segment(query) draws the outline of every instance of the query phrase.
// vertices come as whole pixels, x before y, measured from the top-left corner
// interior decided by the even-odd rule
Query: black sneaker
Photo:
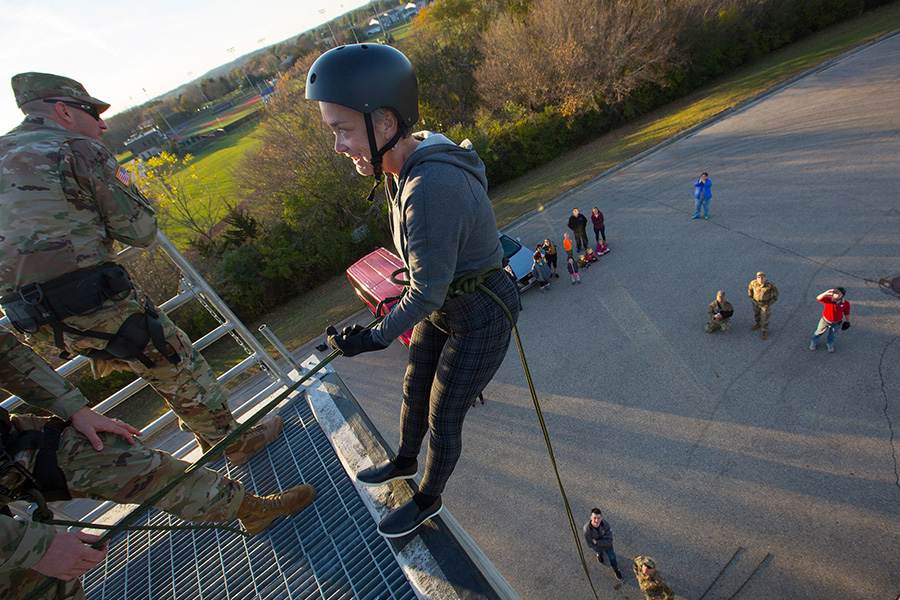
[[[410,479],[414,477],[417,471],[417,461],[407,468],[401,469],[396,467],[392,461],[387,460],[357,473],[356,478],[360,484],[368,486],[375,486],[395,480],[404,479]]]
[[[408,501],[381,521],[378,526],[378,533],[384,537],[389,538],[401,537],[412,532],[429,519],[442,512],[442,502],[440,496],[432,505],[425,509],[420,509],[413,498]]]
[[[598,553],[597,556],[598,560],[601,565],[604,565],[605,563],[603,556],[601,553]]]
[[[622,574],[617,568],[614,572],[616,577],[619,581],[623,581],[624,579]]]

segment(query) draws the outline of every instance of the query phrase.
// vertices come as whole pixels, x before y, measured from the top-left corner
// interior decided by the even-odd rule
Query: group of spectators
[[[606,242],[604,216],[598,207],[593,207],[591,217],[595,238],[596,246],[592,249],[586,233],[587,219],[576,207],[566,225],[573,232],[564,234],[563,246],[566,253],[566,266],[572,285],[581,284],[580,269],[589,267],[591,263],[596,262],[598,256],[610,252]],[[559,277],[557,267],[558,256],[556,246],[546,237],[542,244],[537,244],[533,257],[532,275],[539,284],[541,291],[546,291],[549,287],[551,278]],[[575,239],[573,244],[572,234]]]
[[[823,314],[812,337],[809,347],[810,351],[814,351],[824,335],[826,343],[826,348],[829,353],[834,353],[834,341],[838,330],[850,329],[850,304],[845,298],[846,290],[840,286],[826,290],[817,296],[817,301],[824,305]],[[753,309],[755,322],[751,330],[762,329],[761,339],[766,340],[767,336],[771,307],[778,299],[778,288],[767,280],[765,272],[760,271],[748,287],[748,294]],[[725,299],[725,291],[719,290],[715,300],[709,304],[707,309],[708,319],[704,329],[708,333],[730,330],[730,320],[734,313],[733,305]]]

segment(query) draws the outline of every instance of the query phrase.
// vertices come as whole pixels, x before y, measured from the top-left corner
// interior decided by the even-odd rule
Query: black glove
[[[357,324],[350,327],[345,327],[340,334],[333,326],[329,326],[326,330],[328,344],[333,348],[339,350],[345,357],[351,357],[362,353],[384,349],[387,345],[380,344],[373,339],[371,330],[366,329]]]
[[[851,326],[850,322],[845,321],[841,326],[841,331],[846,330],[850,328]]]

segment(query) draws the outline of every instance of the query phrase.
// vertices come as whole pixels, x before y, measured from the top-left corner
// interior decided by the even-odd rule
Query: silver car
[[[517,286],[520,292],[530,288],[534,281],[531,270],[534,263],[533,252],[520,243],[520,238],[514,239],[502,233],[498,232],[499,237],[504,254],[504,264],[510,268],[515,276]]]

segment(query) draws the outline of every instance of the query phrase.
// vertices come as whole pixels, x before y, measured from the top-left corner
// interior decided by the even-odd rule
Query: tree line
[[[470,138],[486,165],[491,186],[507,181],[616,126],[694,90],[718,76],[819,29],[850,17],[883,2],[876,0],[440,0],[424,10],[414,22],[414,33],[399,44],[416,68],[419,79],[422,128],[445,132],[455,141]],[[245,156],[234,172],[237,195],[229,200],[232,210],[214,235],[197,235],[191,250],[212,284],[243,318],[251,318],[316,285],[388,239],[382,201],[369,205],[363,200],[371,183],[357,175],[349,162],[332,151],[332,135],[322,123],[316,105],[304,100],[305,73],[320,51],[305,52],[284,75],[256,133],[262,142]]]

